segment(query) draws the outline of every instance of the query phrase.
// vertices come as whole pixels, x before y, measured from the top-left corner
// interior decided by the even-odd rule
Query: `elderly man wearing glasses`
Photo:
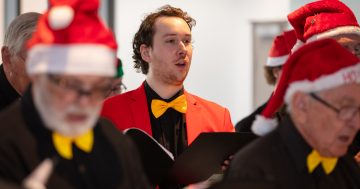
[[[277,125],[271,118],[284,102],[287,106],[288,115],[283,119],[275,130],[267,134],[237,153],[232,161],[225,179],[227,181],[269,182],[278,184],[280,188],[321,188],[353,189],[360,188],[360,170],[352,156],[346,153],[360,127],[360,117],[359,113],[360,103],[360,66],[358,58],[332,39],[323,39],[305,45],[291,55],[283,67],[283,74],[280,79],[277,89],[264,110],[254,123],[253,128],[258,131],[268,132]]]
[[[144,189],[148,188],[147,182],[142,170],[139,158],[133,143],[123,135],[109,122],[99,118],[102,103],[111,88],[113,78],[116,72],[116,52],[117,46],[114,36],[101,22],[97,14],[99,4],[98,0],[79,1],[75,0],[50,1],[50,9],[41,17],[36,30],[28,44],[28,56],[26,62],[26,68],[32,83],[20,102],[14,104],[0,114],[1,125],[0,130],[0,188],[7,188],[2,185],[22,185],[22,188],[41,188],[64,189],[89,188],[98,189],[102,188],[111,189]]]
[[[359,58],[360,58],[360,29],[359,24],[352,10],[341,1],[325,0],[320,1],[315,1],[304,5],[288,15],[288,19],[296,32],[298,40],[295,49],[302,45],[319,39],[328,38],[332,38]],[[349,152],[353,155],[357,154],[355,157],[360,165],[360,134],[359,132],[350,148]]]

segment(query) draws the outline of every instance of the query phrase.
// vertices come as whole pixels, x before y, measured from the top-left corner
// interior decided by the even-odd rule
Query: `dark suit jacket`
[[[18,93],[9,82],[6,77],[5,73],[3,69],[3,65],[1,63],[0,68],[0,111],[4,109],[14,102],[20,98],[20,96]]]
[[[109,98],[104,103],[102,112],[102,116],[110,120],[122,131],[128,128],[134,127],[142,129],[150,135],[152,134],[150,119],[144,86],[144,83],[138,88],[129,92]],[[234,132],[234,128],[231,122],[229,112],[227,109],[216,104],[191,94],[185,91],[184,93],[186,96],[188,106],[186,114],[186,121],[188,144],[189,144],[202,132]]]
[[[38,114],[32,102],[28,102],[27,95],[22,100],[12,105],[0,114],[1,125],[0,128],[0,188],[5,189],[16,188],[16,185],[21,185],[22,181],[46,158],[50,158],[57,157],[58,161],[47,183],[46,187],[51,189],[108,188],[124,189],[133,188],[141,189],[149,187],[141,165],[140,158],[134,145],[130,139],[120,133],[110,122],[103,119],[99,121],[94,130],[94,144],[93,149],[90,153],[80,152],[73,147],[74,158],[71,160],[62,159],[56,152],[52,144],[51,135],[51,131],[44,127]],[[104,181],[112,181],[113,185]],[[26,108],[24,104],[31,106]],[[40,123],[38,124],[28,124],[30,123]]]
[[[313,174],[309,174],[306,165],[306,157],[312,150],[297,131],[294,126],[290,118],[286,117],[275,131],[259,138],[238,152],[235,156],[225,176],[225,182],[236,182],[240,181],[249,182],[270,182],[278,184],[279,188],[287,189],[290,188],[308,189],[323,188],[334,188],[338,189],[347,188],[360,188],[360,170],[352,157],[347,155],[339,159],[335,169],[331,174],[327,175],[324,174],[321,166],[318,166]]]

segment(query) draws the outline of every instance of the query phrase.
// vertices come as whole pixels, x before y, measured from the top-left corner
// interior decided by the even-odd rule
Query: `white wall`
[[[137,30],[145,13],[152,11],[165,4],[169,4],[183,9],[196,19],[197,25],[193,28],[194,44],[194,50],[191,70],[185,83],[185,88],[189,91],[200,96],[216,102],[224,106],[229,108],[234,124],[247,114],[251,112],[252,94],[252,44],[251,21],[278,20],[285,20],[290,8],[289,0],[255,0],[249,1],[227,0],[209,0],[205,1],[187,0],[178,1],[174,0],[170,1],[160,0],[116,0],[116,19],[115,32],[120,45],[119,56],[123,59],[125,72],[124,81],[130,90],[138,86],[144,80],[144,76],[140,73],[136,73],[133,68],[131,43],[133,36]]]
[[[4,0],[1,0],[0,3],[0,46],[2,46],[3,42],[4,35],[5,31],[4,20],[5,22],[4,9]],[[0,63],[2,63],[1,60]]]
[[[26,0],[21,0],[21,8],[20,12],[22,13],[29,12],[35,12],[44,13],[47,9],[47,0],[30,0],[32,1]]]

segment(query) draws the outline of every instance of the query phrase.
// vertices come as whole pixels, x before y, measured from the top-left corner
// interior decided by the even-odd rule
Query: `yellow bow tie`
[[[168,103],[164,101],[156,99],[152,100],[151,104],[151,108],[152,112],[155,117],[155,118],[159,118],[162,114],[164,114],[169,107],[170,107],[182,113],[186,113],[187,107],[186,95],[181,95],[172,101]]]
[[[93,130],[91,130],[80,136],[75,138],[63,136],[58,133],[54,132],[52,135],[53,142],[56,150],[63,158],[68,159],[72,159],[73,157],[72,147],[72,143],[75,143],[77,147],[87,153],[91,152],[93,145],[94,141],[94,137]]]
[[[323,157],[315,150],[313,150],[307,157],[307,164],[309,173],[312,173],[319,164],[321,163],[322,166],[326,174],[330,174],[334,169],[336,165],[338,159],[336,158],[331,158]]]

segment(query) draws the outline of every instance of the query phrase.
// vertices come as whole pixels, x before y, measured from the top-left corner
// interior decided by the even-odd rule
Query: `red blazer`
[[[105,100],[102,112],[102,116],[112,121],[118,129],[122,131],[128,128],[136,127],[145,131],[150,135],[152,134],[150,119],[144,85],[143,83],[139,88],[120,95],[115,96]],[[234,132],[234,127],[231,121],[229,112],[227,109],[216,104],[191,94],[185,91],[184,93],[186,96],[188,106],[186,114],[186,121],[188,144],[189,144],[202,132]]]

